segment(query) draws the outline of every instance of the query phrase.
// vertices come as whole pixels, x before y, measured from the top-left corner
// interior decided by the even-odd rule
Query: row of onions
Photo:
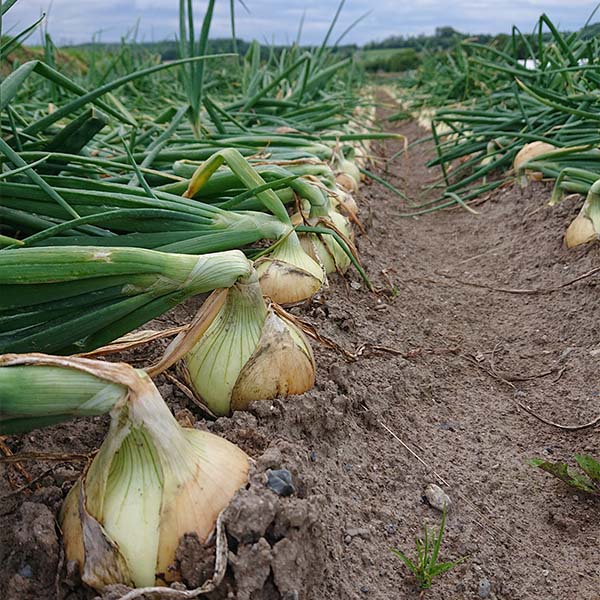
[[[441,177],[431,187],[439,192],[436,198],[414,207],[408,215],[421,214],[470,202],[516,178],[523,184],[530,178],[550,178],[556,181],[551,204],[558,202],[565,191],[587,195],[580,214],[568,229],[565,240],[569,247],[599,239],[600,231],[598,185],[600,178],[600,135],[598,129],[600,118],[600,101],[597,91],[600,80],[599,38],[585,36],[585,29],[572,33],[561,33],[546,15],[541,15],[531,35],[525,35],[515,27],[504,43],[481,44],[473,39],[465,40],[444,57],[436,56],[424,62],[421,72],[402,82],[403,89],[387,88],[402,104],[404,110],[391,118],[403,118],[409,112],[430,132],[438,156],[427,165],[441,167]]]
[[[169,584],[180,579],[175,556],[181,536],[192,531],[204,542],[213,532],[219,515],[246,480],[251,459],[237,447],[213,434],[179,426],[152,380],[174,364],[196,398],[212,416],[227,416],[257,400],[302,393],[314,385],[316,364],[309,342],[294,320],[280,306],[305,301],[327,285],[327,277],[353,266],[368,283],[353,242],[352,221],[358,221],[355,195],[368,160],[370,141],[388,135],[374,129],[373,99],[355,94],[359,75],[350,59],[339,59],[328,45],[337,15],[320,49],[303,50],[297,45],[261,61],[261,49],[255,42],[243,60],[229,56],[229,70],[212,69],[206,51],[214,0],[209,2],[199,39],[195,39],[190,1],[181,0],[181,59],[165,65],[137,52],[125,53],[129,71],[117,72],[122,59],[89,57],[90,71],[66,75],[58,71],[49,51],[45,60],[11,61],[12,71],[0,84],[0,107],[4,115],[0,145],[0,434],[14,435],[82,416],[110,414],[111,425],[103,444],[65,500],[60,516],[67,559],[78,563],[83,583],[98,589],[115,582],[137,587]],[[209,293],[193,320],[181,328],[159,361],[142,370],[95,357],[151,339],[136,330],[187,299]],[[6,61],[33,29],[3,40],[2,59]],[[15,2],[6,2],[0,9],[4,15]]]

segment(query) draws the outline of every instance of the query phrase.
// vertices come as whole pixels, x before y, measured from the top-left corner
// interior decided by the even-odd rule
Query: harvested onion
[[[518,177],[522,184],[526,183],[524,172],[528,178],[535,180],[539,180],[543,177],[540,171],[527,170],[527,163],[534,160],[538,157],[549,152],[556,150],[556,147],[548,143],[539,141],[535,141],[524,145],[516,155],[513,161],[513,167]]]
[[[351,263],[350,258],[335,239],[330,235],[325,234],[319,235],[312,233],[304,233],[299,236],[302,246],[308,255],[321,264],[327,274],[338,271],[343,273],[347,270]],[[352,230],[347,218],[335,210],[331,210],[328,214],[325,220],[331,223],[339,233],[349,240],[352,240]],[[299,212],[292,216],[292,222],[296,225],[302,224],[303,220]],[[320,218],[308,218],[308,225],[319,225],[321,220]]]
[[[181,536],[194,532],[203,543],[214,530],[218,515],[229,503],[237,489],[246,482],[249,465],[248,457],[233,444],[207,432],[181,427],[170,412],[148,375],[123,364],[107,366],[106,377],[128,389],[128,394],[112,407],[110,431],[88,469],[68,494],[60,514],[66,558],[78,564],[83,583],[100,590],[108,584],[120,583],[140,587],[167,584],[180,578],[176,565],[175,555]],[[105,363],[97,362],[96,375],[102,377]],[[76,359],[62,359],[72,361],[72,368],[80,368]]]
[[[237,282],[230,289],[217,291],[207,300],[188,330],[180,334],[168,347],[162,360],[148,371],[153,375],[163,371],[178,360],[184,359],[187,382],[199,398],[214,415],[229,415],[232,411],[246,409],[251,401],[303,393],[315,384],[315,363],[310,345],[301,331],[272,306],[265,305],[256,273]]]
[[[322,286],[324,279],[323,268],[305,252],[295,231],[291,231],[289,235],[276,244],[269,254],[258,259],[255,264],[263,292],[274,301],[280,304],[289,304],[305,300],[313,296]]]
[[[587,195],[586,200],[579,214],[570,224],[565,234],[565,244],[569,248],[596,240],[600,238],[600,180],[597,180],[591,187]]]

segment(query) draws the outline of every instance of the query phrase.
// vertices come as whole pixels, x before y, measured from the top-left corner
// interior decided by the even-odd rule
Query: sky
[[[466,33],[490,33],[509,32],[514,23],[523,31],[530,31],[539,15],[544,12],[563,30],[573,30],[582,26],[599,0],[347,0],[333,37],[333,41],[355,20],[370,10],[370,14],[345,38],[345,42],[361,45],[370,41],[383,39],[391,35],[414,35],[433,32],[437,26],[449,26]],[[178,28],[178,0],[17,0],[16,4],[4,15],[3,32],[22,30],[46,11],[48,31],[57,45],[74,44],[89,41],[96,32],[104,42],[117,41],[139,22],[138,41],[156,41],[175,38]],[[306,44],[321,43],[340,0],[243,0],[249,12],[236,0],[236,33],[238,38],[269,43],[286,43],[295,40],[302,14],[306,12],[301,41]],[[218,0],[210,37],[230,37],[229,0]],[[200,24],[207,0],[194,0],[196,20]],[[29,39],[29,43],[39,43],[38,33]]]

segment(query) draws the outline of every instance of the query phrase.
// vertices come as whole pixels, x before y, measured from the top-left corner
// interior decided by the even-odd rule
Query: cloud
[[[540,14],[545,11],[563,29],[576,29],[583,24],[595,6],[597,0],[454,0],[380,0],[376,4],[371,0],[347,0],[334,34],[333,39],[361,15],[370,10],[371,14],[347,36],[346,41],[360,44],[392,35],[413,35],[433,32],[435,27],[448,25],[469,33],[489,33],[508,32],[514,23],[525,31],[531,30]],[[138,39],[148,41],[174,38],[178,29],[178,0],[19,0],[4,17],[3,31],[24,29],[50,7],[47,23],[48,30],[57,44],[78,43],[91,40],[94,33],[100,32],[103,41],[117,41],[139,22]],[[281,43],[295,39],[302,14],[306,13],[302,42],[310,44],[320,44],[336,9],[339,0],[245,0],[251,14],[247,13],[240,3],[236,3],[236,33],[240,38]],[[229,1],[217,0],[211,36],[226,37],[230,35]],[[194,0],[198,29],[207,1]]]

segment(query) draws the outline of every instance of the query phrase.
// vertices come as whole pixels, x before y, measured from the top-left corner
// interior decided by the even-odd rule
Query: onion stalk
[[[114,405],[126,396],[128,390],[122,385],[98,376],[92,371],[69,369],[56,360],[51,364],[37,363],[32,360],[26,361],[18,354],[5,354],[0,356],[0,435],[9,435],[26,432],[81,416],[95,416],[108,413]],[[43,358],[44,355],[28,355],[37,359]]]
[[[79,353],[92,350],[113,340],[167,311],[191,296],[232,285],[239,277],[250,273],[252,265],[239,250],[197,256],[167,253],[135,248],[85,247],[57,247],[53,248],[27,248],[0,251],[0,352],[26,352],[37,351],[65,353]]]

